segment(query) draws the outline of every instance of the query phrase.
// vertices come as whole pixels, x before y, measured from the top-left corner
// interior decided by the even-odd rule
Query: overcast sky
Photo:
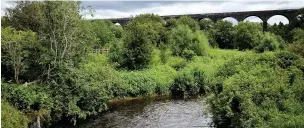
[[[85,16],[85,18],[90,19],[118,18],[133,16],[143,13],[152,13],[160,15],[166,15],[189,14],[196,14],[211,13],[224,12],[247,11],[265,10],[286,9],[291,9],[304,7],[304,0],[290,1],[292,0],[279,1],[281,0],[271,1],[265,1],[260,0],[250,1],[241,1],[215,0],[210,0],[206,1],[171,1],[82,1],[82,6],[91,6],[95,10],[93,18],[89,15]],[[268,22],[269,24],[277,23],[281,21],[284,23],[288,23],[288,21],[285,17],[281,16],[276,16],[269,19]],[[9,2],[1,0],[1,15],[4,15],[4,7],[10,7],[11,5]],[[261,22],[260,18],[255,17],[251,17],[247,19],[251,20],[249,21]],[[226,18],[230,21],[237,22],[230,18]]]

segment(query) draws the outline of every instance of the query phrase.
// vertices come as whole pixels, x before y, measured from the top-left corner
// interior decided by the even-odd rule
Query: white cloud
[[[210,2],[191,2],[185,3],[187,2],[179,3],[174,3],[170,5],[162,5],[152,6],[145,8],[134,9],[130,11],[125,12],[112,9],[112,10],[106,9],[108,10],[102,9],[97,9],[94,17],[89,16],[85,16],[85,18],[90,19],[97,19],[116,18],[129,17],[132,15],[134,16],[139,14],[146,13],[152,13],[160,15],[174,15],[185,14],[210,13],[223,12],[246,11],[267,10],[284,9],[295,8],[299,8],[303,7],[303,2],[301,1],[285,1],[285,3],[282,3],[282,1],[278,1],[266,2],[261,1],[260,3],[254,2],[256,3],[244,2],[240,1],[228,2],[212,2],[208,1]],[[268,23],[273,23],[281,20],[284,23],[289,23],[285,21],[282,17],[274,19],[277,21],[272,21]],[[254,19],[250,19],[250,21],[259,21],[259,19],[255,18]]]
[[[145,7],[136,7],[128,11],[121,11],[115,8],[111,9],[96,9],[93,17],[89,15],[83,16],[87,19],[97,19],[116,18],[120,18],[133,16],[144,13],[152,13],[160,15],[168,15],[191,14],[198,14],[209,13],[226,12],[245,11],[268,10],[283,9],[296,8],[300,8],[304,6],[302,1],[272,1],[264,2],[263,0],[251,1],[239,1],[236,0],[232,1],[210,1],[204,2],[200,1],[190,2],[172,2],[172,4],[151,4],[151,6]],[[4,9],[7,7],[13,7],[12,3],[4,0],[1,0],[1,16],[5,15],[4,14]],[[283,17],[278,17],[272,18],[267,22],[271,24],[281,21],[285,24],[289,22]],[[249,21],[259,22],[261,20],[258,18],[249,18]],[[107,4],[104,2],[103,0],[103,4]],[[85,11],[81,13],[85,13]]]

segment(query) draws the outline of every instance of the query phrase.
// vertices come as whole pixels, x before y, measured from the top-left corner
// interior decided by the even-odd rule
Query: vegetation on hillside
[[[80,7],[80,2],[72,1],[28,1],[24,2],[17,2],[17,6],[7,9],[7,15],[2,18],[1,38],[2,70],[1,75],[2,121],[3,127],[26,127],[31,118],[27,119],[24,115],[33,117],[40,116],[46,127],[61,121],[68,121],[76,125],[77,120],[108,110],[107,100],[129,97],[148,96],[155,94],[164,95],[190,95],[205,94],[211,107],[215,122],[218,127],[304,127],[304,109],[304,62],[303,17],[291,21],[289,25],[269,26],[269,32],[263,32],[260,23],[242,22],[234,26],[229,21],[217,21],[216,23],[206,20],[197,21],[186,16],[175,19],[170,19],[165,23],[160,16],[152,14],[142,14],[137,16],[123,28],[108,21],[103,20],[90,22],[83,19],[79,13]],[[110,48],[109,53],[93,53],[92,50]]]

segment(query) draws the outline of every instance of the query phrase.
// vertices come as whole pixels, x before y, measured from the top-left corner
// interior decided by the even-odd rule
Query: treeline
[[[159,15],[147,14],[138,15],[123,28],[108,21],[101,20],[92,22],[84,19],[79,13],[81,9],[80,2],[47,1],[33,2],[17,2],[16,6],[6,10],[6,14],[2,19],[1,38],[2,99],[5,104],[1,107],[4,113],[11,109],[11,105],[26,114],[31,121],[39,115],[46,127],[59,121],[66,120],[76,124],[77,119],[84,119],[88,116],[107,110],[107,101],[111,99],[128,97],[147,96],[154,94],[187,94],[192,95],[203,93],[208,95],[218,126],[238,126],[242,127],[269,126],[285,126],[279,123],[273,125],[268,121],[286,121],[286,117],[293,119],[303,118],[303,78],[303,53],[304,43],[303,16],[294,20],[288,25],[271,26],[268,32],[263,33],[260,23],[240,22],[237,26],[224,20],[213,23],[209,20],[197,21],[186,16],[176,19],[170,19],[165,22]],[[29,121],[16,111],[18,118],[2,117],[3,125],[9,127],[25,127],[24,122]],[[94,49],[99,49],[106,47],[110,48],[109,53],[104,55],[89,53]],[[286,126],[303,126],[303,121],[297,120]],[[236,50],[219,50],[216,48]],[[20,123],[11,124],[20,120]]]

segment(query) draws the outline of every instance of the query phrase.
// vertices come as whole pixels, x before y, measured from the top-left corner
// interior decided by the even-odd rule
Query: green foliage
[[[124,34],[123,28],[120,26],[114,25],[114,27],[113,25],[111,29],[112,33],[116,34],[115,35],[115,39],[116,38],[120,39],[123,38]]]
[[[263,36],[262,27],[259,23],[247,22],[240,22],[235,28],[235,37],[233,41],[234,41],[234,47],[239,49],[242,50],[248,49],[252,49],[257,46],[259,45],[260,41],[261,41]]]
[[[96,20],[98,21],[93,21],[92,24],[93,29],[94,33],[98,39],[98,42],[95,46],[94,44],[94,48],[101,48],[108,44],[114,44],[118,42],[118,38],[117,37],[121,38],[122,36],[121,31],[123,30],[117,29],[119,28],[112,23],[113,22],[102,20]]]
[[[148,32],[150,28],[150,26],[149,25],[139,24],[135,22],[134,22],[127,24],[126,33],[126,37],[122,55],[124,59],[122,64],[120,65],[129,69],[141,69],[146,67],[150,61],[151,59],[151,51],[152,53],[151,45],[152,43],[148,36],[150,36]]]
[[[204,82],[204,76],[203,72],[200,71],[196,69],[193,70],[189,69],[184,69],[174,80],[174,81],[171,86],[170,89],[173,94],[178,95],[182,94],[183,96],[185,92],[190,93],[188,94],[193,95],[197,94],[201,91],[205,91],[203,90]]]
[[[52,104],[52,100],[48,90],[49,88],[38,86],[40,85],[28,85],[30,86],[22,85],[10,84],[6,83],[2,83],[2,98],[6,99],[9,102],[15,107],[22,110],[26,110],[31,109],[36,110],[45,109],[49,109],[53,107]]]
[[[213,109],[214,118],[216,123],[219,127],[227,126],[232,127],[273,127],[277,126],[292,127],[292,126],[299,127],[303,126],[303,122],[298,120],[287,123],[280,123],[276,121],[280,120],[286,122],[291,119],[302,118],[303,112],[303,107],[298,107],[303,105],[303,99],[301,98],[303,93],[303,80],[304,72],[299,69],[298,65],[303,65],[304,63],[297,58],[293,58],[290,53],[282,52],[277,54],[271,53],[245,55],[232,59],[222,66],[215,75],[214,82],[210,82],[208,86],[212,90],[212,94],[210,95],[209,100]],[[293,61],[291,63],[286,64],[286,61]],[[287,60],[285,56],[289,56]]]
[[[195,51],[189,50],[187,50],[187,49],[183,51],[181,55],[183,57],[189,60],[193,58],[192,57],[196,55],[194,52]]]
[[[208,41],[204,35],[204,34],[198,31],[194,32],[187,26],[180,25],[173,29],[172,30],[170,37],[170,39],[169,41],[173,44],[171,44],[173,55],[182,56],[185,50],[192,50],[195,54],[200,56],[206,54],[208,49],[209,49],[208,42]]]
[[[298,64],[302,64],[299,59],[300,57],[294,54],[289,52],[283,51],[284,52],[279,52],[275,54],[278,60],[278,63],[277,63],[281,68],[286,69],[290,67],[291,66],[298,66]]]
[[[2,24],[2,27],[6,27],[10,26],[18,30],[24,30],[22,31],[30,30],[35,32],[39,32],[41,28],[45,21],[44,9],[45,9],[44,5],[42,2],[34,1],[17,1],[15,2],[16,6],[13,8],[8,8],[5,10],[6,14],[6,18],[7,17],[4,24]]]
[[[165,65],[163,66],[156,66],[150,69],[141,71],[129,72],[122,72],[122,79],[125,80],[125,85],[123,85],[124,89],[124,92],[128,93],[124,96],[133,96],[131,97],[146,95],[151,95],[155,93],[162,94],[168,94],[170,85],[175,77],[176,71],[170,67]]]
[[[152,55],[152,59],[149,64],[150,66],[151,67],[161,65],[167,63],[169,58],[171,57],[171,51],[170,51],[167,49],[163,49],[159,50],[157,49],[153,49]]]
[[[291,20],[290,18],[290,23],[288,27],[289,27],[289,30],[291,30],[295,28],[303,28],[304,26],[304,15],[303,17],[304,12],[304,8],[300,8],[302,9],[298,9],[300,10],[294,14],[294,18],[293,16]]]
[[[5,100],[1,99],[1,127],[4,128],[27,128],[28,126],[29,121],[25,114],[19,111],[12,106],[7,102]]]
[[[187,26],[193,31],[199,30],[200,28],[200,27],[197,21],[188,16],[182,16],[176,21],[177,23],[177,25],[183,25]]]
[[[168,60],[167,65],[168,65],[175,69],[175,70],[179,70],[183,68],[187,65],[187,61],[183,58],[177,57],[169,57]]]
[[[165,27],[169,30],[170,30],[175,27],[177,26],[177,19],[173,18],[171,18],[167,20],[166,23]]]
[[[214,28],[214,24],[212,20],[208,19],[203,19],[199,21],[199,25],[201,30],[210,30]]]
[[[269,26],[267,30],[272,33],[274,33],[274,34],[279,36],[283,38],[285,40],[287,40],[288,31],[287,30],[288,25],[284,25],[281,21],[277,26],[276,22],[274,25]]]
[[[2,42],[1,46],[2,60],[1,66],[3,70],[2,75],[4,79],[2,83],[2,124],[6,127],[26,127],[29,121],[19,112],[15,110],[12,106],[21,110],[28,115],[41,116],[49,118],[54,122],[61,120],[69,120],[75,124],[78,119],[83,119],[108,109],[107,101],[112,99],[160,94],[178,93],[194,95],[200,93],[209,94],[209,99],[215,121],[221,126],[240,127],[303,127],[304,86],[303,81],[304,76],[303,43],[303,29],[296,29],[290,33],[293,37],[292,42],[287,50],[292,52],[280,52],[276,50],[283,48],[283,41],[279,36],[285,35],[283,31],[287,30],[286,26],[274,26],[269,30],[273,33],[262,34],[262,26],[256,23],[242,22],[234,27],[231,22],[220,21],[213,25],[212,21],[203,19],[199,22],[185,15],[178,19],[170,19],[166,22],[159,16],[152,14],[145,14],[137,16],[125,26],[124,30],[110,22],[100,20],[92,22],[82,19],[80,13],[80,2],[72,1],[36,1],[34,2],[16,2],[17,5],[7,10],[6,16],[1,19],[6,27],[1,30]],[[210,49],[209,44],[215,47],[225,48],[253,49],[263,53],[259,54],[249,51]],[[102,48],[110,47],[108,55],[88,53],[94,48]]]
[[[267,33],[269,32],[265,33],[263,39],[261,41],[261,43],[260,43],[254,48],[257,52],[272,51],[278,50],[283,43],[283,39],[280,39],[282,38],[271,33]]]
[[[221,48],[225,48],[225,49],[229,48],[233,48],[234,29],[233,24],[231,22],[227,21],[220,20],[216,22],[214,26],[214,30],[213,35],[214,33],[214,39],[216,43],[217,41],[217,43],[220,49]]]
[[[147,35],[146,35],[142,38],[145,38],[150,41],[150,43],[154,44],[155,46],[160,47],[165,41],[165,32],[166,30],[164,26],[165,24],[164,20],[159,16],[158,15],[150,14],[142,14],[137,16],[131,21],[127,23],[125,30],[126,28],[126,33],[127,35],[129,31],[135,31],[133,32],[134,34],[136,33],[134,27],[144,26],[148,28],[150,28],[144,30]]]
[[[135,18],[127,24],[125,29],[126,33],[126,38],[125,36],[124,41],[123,48],[119,54],[123,59],[122,62],[119,62],[121,67],[129,69],[142,69],[146,67],[152,59],[151,55],[153,43],[156,46],[161,46],[163,43],[165,31],[164,24],[163,20],[159,16],[151,14],[143,14],[145,15],[140,15]]]
[[[303,40],[304,34],[304,30],[302,29],[295,29],[291,32],[293,33],[293,37],[292,42],[288,47],[288,49],[287,47],[288,51],[292,52],[301,56],[304,57],[304,38]]]
[[[31,56],[35,54],[35,49],[37,49],[38,44],[38,40],[35,33],[31,31],[18,31],[13,28],[9,27],[5,27],[7,28],[1,28],[2,33],[1,34],[2,38],[1,39],[1,47],[2,61],[1,66],[5,72],[3,72],[5,78],[14,80],[16,83],[20,83],[19,77],[21,76],[25,76],[27,72],[25,71],[29,70],[31,61],[33,61],[31,57]],[[13,72],[10,76],[9,72]]]

